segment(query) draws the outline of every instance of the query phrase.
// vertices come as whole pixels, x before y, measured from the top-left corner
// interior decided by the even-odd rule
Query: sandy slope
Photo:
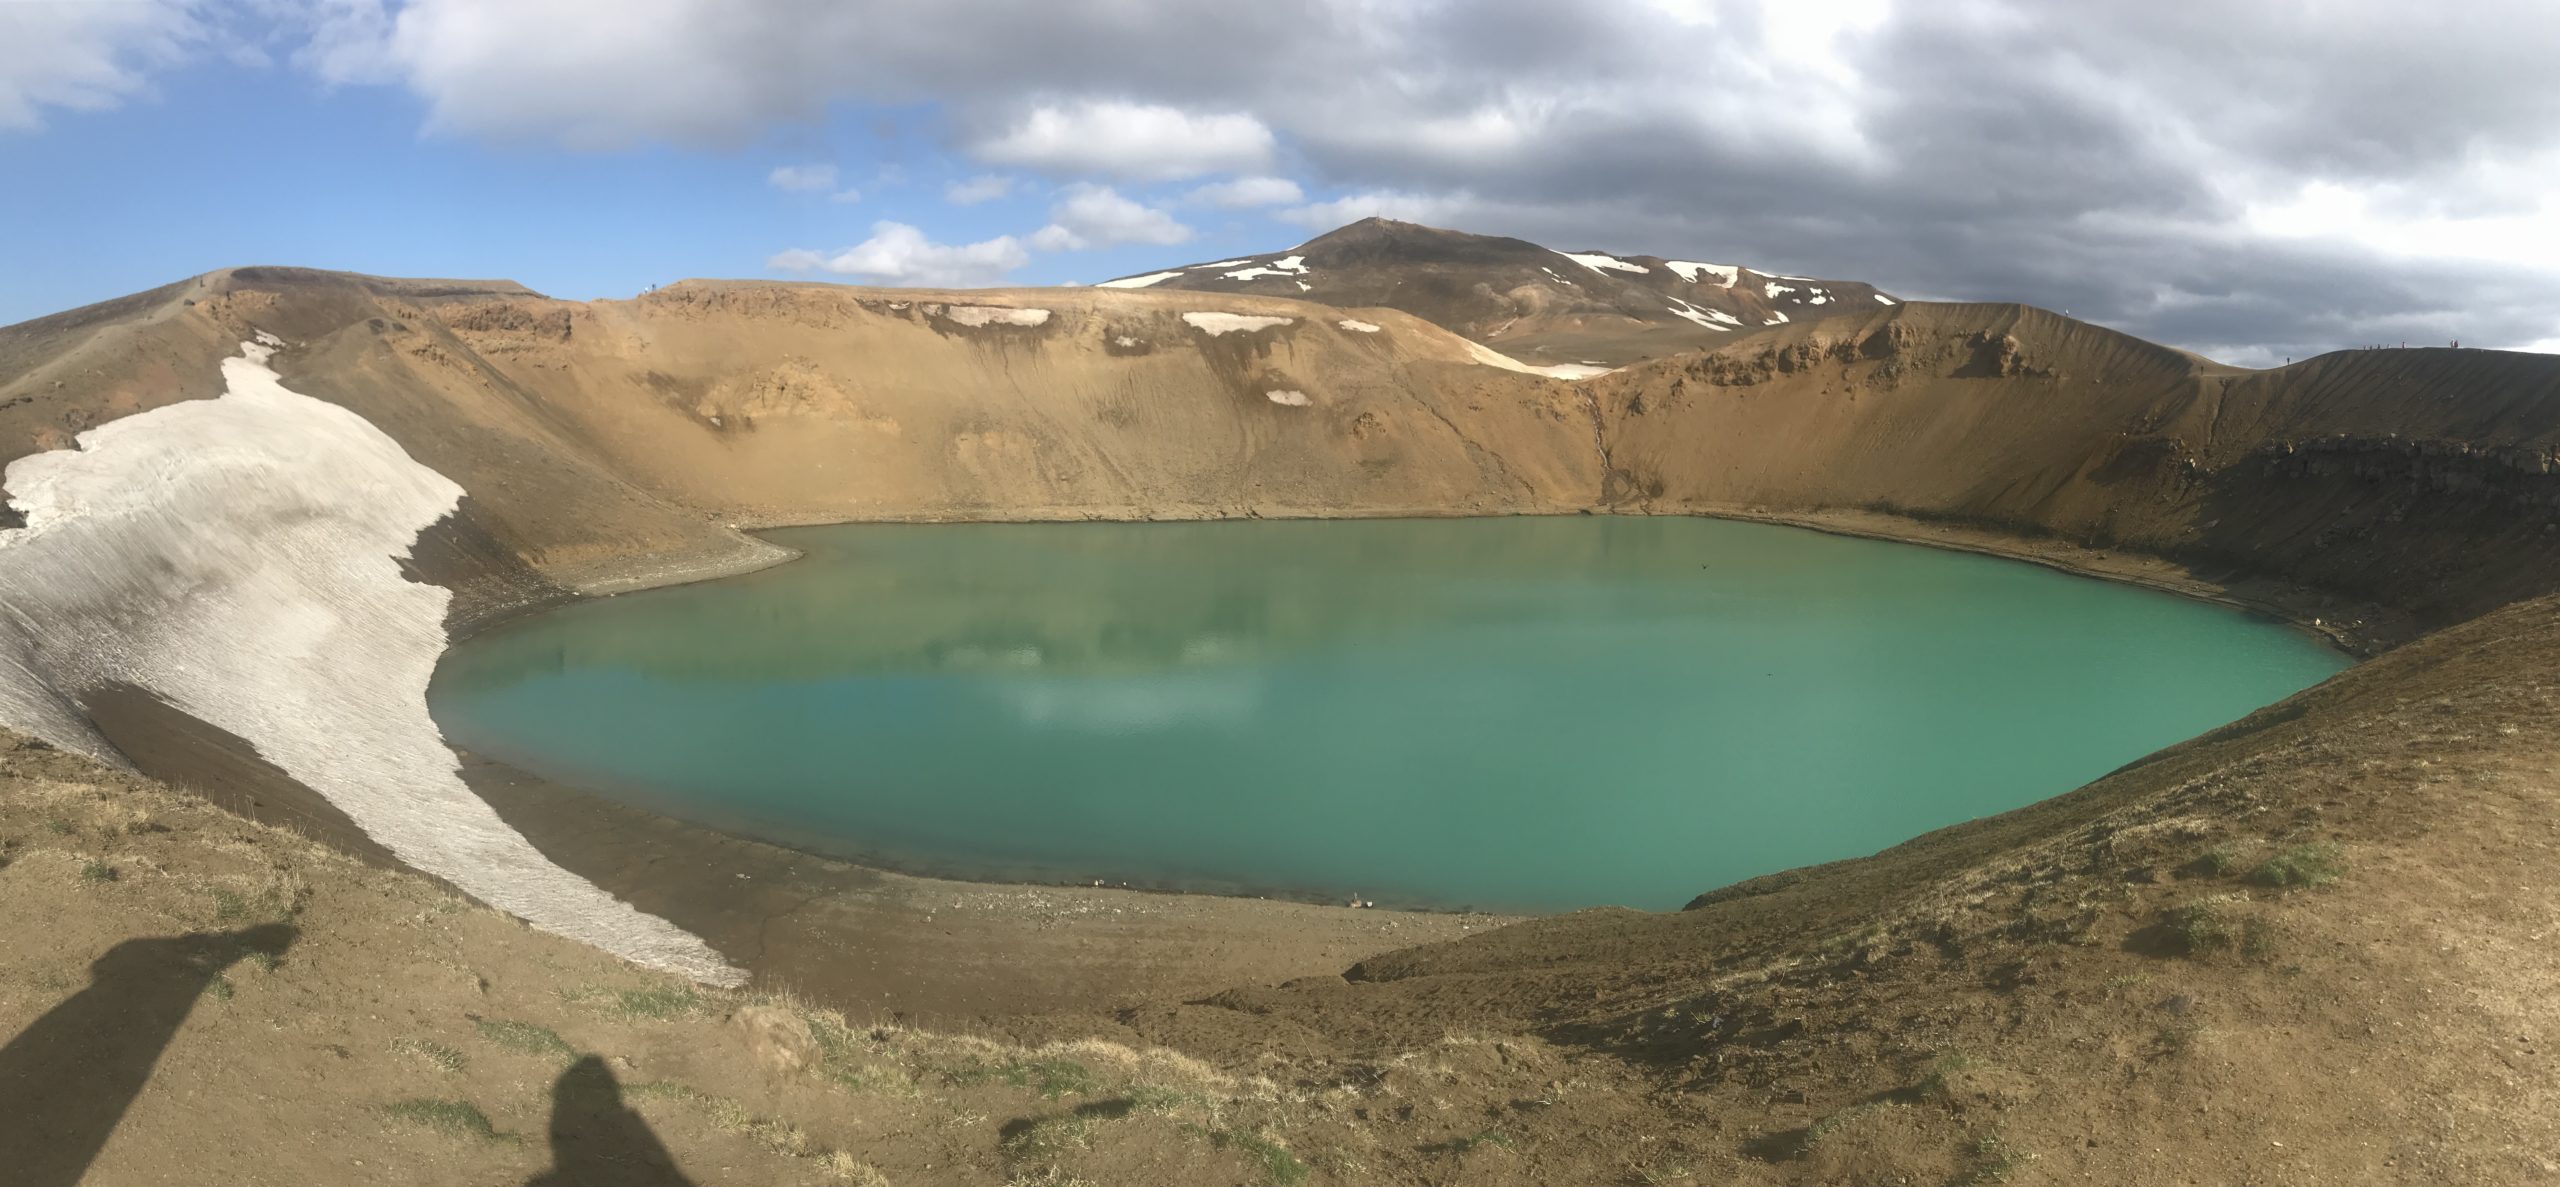
[[[2387,654],[2285,704],[2048,804],[1936,834],[1874,858],[1759,880],[1672,915],[1589,912],[1364,960],[1349,976],[1073,1006],[1010,1026],[1164,1044],[1331,1092],[1371,1134],[1337,1131],[1329,1181],[1956,1181],[1996,1172],[2024,1181],[2524,1181],[2555,1172],[2549,952],[2554,618],[2555,577],[2560,368],[2551,358],[2472,351],[2356,352],[2246,373],[2020,306],[1895,306],[1570,384],[1469,363],[1462,340],[1393,310],[1357,313],[1255,297],[1119,290],[898,293],[802,286],[684,283],[632,302],[557,303],[505,287],[246,269],[0,332],[0,459],[57,447],[94,422],[210,393],[199,378],[258,329],[282,335],[285,383],[359,413],[467,493],[458,514],[421,541],[415,574],[453,589],[457,626],[564,595],[717,572],[770,559],[729,525],[834,520],[1628,511],[1741,513],[1981,547],[2279,607]],[[222,772],[236,800],[316,809],[253,759],[139,699],[69,689],[129,757],[170,776]],[[615,845],[573,843],[597,816],[561,799],[498,808],[556,862],[631,895],[678,866],[613,871]],[[707,937],[764,932],[771,905],[741,896],[676,921]],[[677,837],[665,853],[725,874],[715,844]],[[1183,313],[1290,321],[1212,335]],[[2316,889],[2268,884],[2307,864],[2337,875]],[[846,941],[819,928],[803,956]]]

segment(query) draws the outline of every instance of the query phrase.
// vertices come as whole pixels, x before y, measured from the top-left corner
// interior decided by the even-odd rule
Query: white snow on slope
[[[1306,407],[1312,402],[1303,392],[1292,390],[1274,390],[1266,393],[1270,402],[1280,405],[1294,407]]]
[[[1235,259],[1189,266],[1187,270],[1203,270],[1217,268],[1229,267],[1251,263],[1251,259]]]
[[[1343,319],[1337,323],[1340,328],[1351,331],[1366,333],[1375,333],[1380,332],[1382,327],[1376,324],[1356,319]]]
[[[1898,303],[1895,300],[1884,294],[1877,293],[1872,295],[1876,301],[1882,304],[1890,306]]]
[[[651,967],[729,986],[745,979],[703,941],[551,863],[464,784],[425,703],[426,688],[446,639],[443,622],[451,591],[404,577],[400,563],[424,531],[454,511],[465,492],[354,412],[286,389],[267,363],[274,349],[266,335],[223,363],[224,394],[131,414],[80,434],[77,448],[33,453],[8,465],[4,482],[26,525],[0,534],[0,720],[111,763],[119,759],[75,709],[73,697],[112,683],[128,683],[255,746],[260,756],[324,797],[401,860],[542,928]]]
[[[1707,328],[1728,332],[1732,328],[1741,326],[1742,322],[1728,313],[1718,310],[1701,310],[1676,298],[1668,298],[1671,302],[1670,312]]]
[[[1596,272],[1608,269],[1638,273],[1646,273],[1650,270],[1645,266],[1600,253],[1575,253],[1559,251],[1555,253],[1571,259]]]
[[[951,320],[965,326],[980,327],[990,324],[1003,324],[1028,327],[1043,325],[1051,317],[1051,311],[1046,309],[978,306],[950,306],[946,315]]]
[[[1764,290],[1768,296],[1774,297],[1798,290],[1792,286],[1775,283],[1767,283]]]
[[[1261,276],[1303,275],[1310,271],[1305,264],[1303,255],[1292,255],[1278,259],[1267,265],[1261,265],[1229,272],[1223,274],[1227,279],[1248,280]]]
[[[1166,271],[1096,283],[1093,287],[1106,288],[1143,288],[1180,275],[1180,271]]]
[[[1478,363],[1512,371],[1568,381],[1587,379],[1614,370],[1608,367],[1579,364],[1565,364],[1542,366],[1527,364],[1471,340],[1464,340],[1472,357]]]
[[[1762,323],[1764,326],[1782,324],[1786,323],[1791,319],[1782,311],[1773,311],[1773,316]]]
[[[1292,324],[1295,319],[1290,317],[1245,315],[1223,312],[1208,311],[1204,312],[1187,312],[1181,315],[1183,320],[1195,328],[1214,336],[1232,332],[1254,332],[1275,326]]]
[[[1701,274],[1712,276],[1724,287],[1730,287],[1738,281],[1740,269],[1736,266],[1684,261],[1666,261],[1666,267],[1686,281],[1693,283],[1697,282]]]

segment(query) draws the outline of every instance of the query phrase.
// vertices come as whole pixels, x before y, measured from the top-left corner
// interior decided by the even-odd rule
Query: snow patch
[[[1261,265],[1229,272],[1223,274],[1227,279],[1248,280],[1267,275],[1271,276],[1304,275],[1310,271],[1305,265],[1303,255],[1291,255],[1274,261],[1267,265]],[[1301,281],[1302,290],[1308,287]]]
[[[1761,324],[1765,326],[1783,324],[1789,321],[1788,316],[1782,311],[1773,311],[1773,316]]]
[[[1274,390],[1266,393],[1268,399],[1275,404],[1293,407],[1302,407],[1309,406],[1311,402],[1308,396],[1302,392],[1293,390]]]
[[[1364,333],[1377,333],[1381,331],[1382,327],[1376,324],[1356,319],[1343,319],[1337,323],[1339,327],[1345,330]]]
[[[1608,269],[1638,273],[1648,273],[1649,269],[1645,266],[1600,253],[1576,253],[1560,251],[1556,253],[1571,259],[1596,272]]]
[[[1181,271],[1166,271],[1100,282],[1093,286],[1099,288],[1123,288],[1130,289],[1147,287],[1168,279],[1181,275]]]
[[[1132,348],[1140,345],[1140,340],[1130,336],[1116,336],[1113,340],[1116,345],[1122,348]]]
[[[1774,283],[1770,283],[1765,286],[1764,292],[1770,297],[1774,297],[1799,290],[1792,286]]]
[[[1189,266],[1187,270],[1202,270],[1227,267],[1251,263],[1251,259],[1235,259]]]
[[[1538,366],[1524,363],[1484,345],[1463,339],[1472,358],[1478,363],[1511,371],[1570,381],[1586,379],[1610,372],[1613,368],[1579,364],[1563,364],[1551,366]]]
[[[1884,305],[1891,306],[1897,304],[1895,300],[1884,294],[1880,293],[1872,294],[1874,300]]]
[[[1730,287],[1738,282],[1740,269],[1736,266],[1684,261],[1667,261],[1665,266],[1685,281],[1696,283],[1702,274],[1713,277],[1724,287]]]
[[[978,306],[950,306],[944,314],[951,320],[964,326],[981,327],[991,324],[1002,324],[1030,327],[1046,324],[1052,313],[1048,309]]]
[[[1295,318],[1275,316],[1245,315],[1223,312],[1183,312],[1182,320],[1205,333],[1216,336],[1231,332],[1254,332],[1271,327],[1292,324]]]
[[[1671,302],[1670,311],[1703,327],[1725,332],[1742,324],[1740,320],[1720,310],[1701,310],[1676,298],[1668,298]]]
[[[224,393],[126,416],[79,434],[78,448],[29,454],[8,465],[4,482],[26,523],[0,540],[0,721],[110,763],[120,760],[75,707],[78,697],[110,684],[130,684],[253,745],[260,756],[324,797],[400,860],[537,926],[651,967],[729,986],[745,978],[706,943],[550,862],[459,779],[457,760],[426,711],[426,687],[447,641],[443,623],[452,592],[401,572],[421,533],[455,512],[465,492],[353,411],[286,389],[268,362],[276,349],[261,337],[221,364]]]

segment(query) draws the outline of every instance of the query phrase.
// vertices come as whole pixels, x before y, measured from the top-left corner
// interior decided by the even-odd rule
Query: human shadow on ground
[[[552,1169],[529,1180],[526,1187],[693,1187],[644,1120],[624,1103],[618,1080],[602,1059],[591,1055],[574,1062],[555,1082],[549,1135],[553,1157]]]
[[[200,998],[230,964],[252,955],[281,956],[298,935],[290,924],[268,924],[241,930],[130,940],[116,945],[91,965],[92,983],[63,1001],[0,1048],[0,1169],[0,1176],[19,1187],[69,1187],[80,1180],[150,1076],[161,1055]]]

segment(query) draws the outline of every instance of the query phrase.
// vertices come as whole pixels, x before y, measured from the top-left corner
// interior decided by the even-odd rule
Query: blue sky
[[[2402,339],[2560,351],[2560,70],[2560,7],[2543,0],[2475,0],[2414,25],[2394,0],[2323,0],[2311,22],[2297,4],[2143,0],[1577,0],[553,0],[0,0],[0,324],[234,265],[272,262],[390,274],[513,278],[560,297],[624,296],[681,277],[784,277],[883,285],[1089,282],[1170,264],[1273,251],[1371,213],[1578,249],[1749,265],[1763,272],[1867,280],[1905,298],[2025,301],[2237,363]]]
[[[645,144],[606,153],[426,132],[424,103],[400,89],[333,86],[290,69],[210,60],[155,76],[149,91],[106,111],[47,112],[40,130],[0,131],[0,176],[51,179],[52,184],[0,184],[0,226],[43,231],[0,236],[0,324],[19,321],[231,265],[288,264],[388,275],[509,278],[564,298],[623,297],[678,278],[811,275],[854,282],[873,278],[768,267],[771,257],[794,246],[828,254],[868,240],[881,220],[912,224],[937,243],[964,244],[1036,234],[1071,181],[983,165],[946,150],[939,106],[834,105],[821,119],[774,128],[741,144],[708,149]],[[1108,244],[1080,251],[1026,251],[1022,267],[969,280],[1039,285],[1099,280],[1156,266],[1285,248],[1312,233],[1256,210],[1219,209],[1183,197],[1229,176],[1203,173],[1177,182],[1113,186],[1114,192],[1168,210],[1190,234],[1180,243]],[[948,186],[999,178],[1003,195],[966,204],[950,200]],[[791,190],[772,183],[776,169],[835,174],[833,185]]]

